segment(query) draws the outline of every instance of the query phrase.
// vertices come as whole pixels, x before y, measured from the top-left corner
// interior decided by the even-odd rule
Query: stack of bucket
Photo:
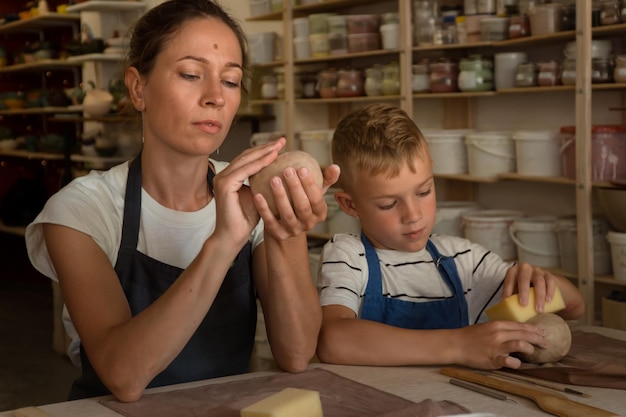
[[[446,174],[467,174],[468,170],[467,157],[467,151],[464,142],[465,136],[474,130],[454,129],[423,129],[422,133],[428,145],[431,158],[433,161],[433,173],[437,175]]]
[[[511,239],[517,246],[518,262],[526,262],[542,268],[552,268],[560,266],[560,257],[558,237],[555,231],[555,225],[556,217],[546,216],[540,216],[536,217],[522,217],[515,219],[509,229]]]
[[[516,219],[523,217],[523,212],[510,210],[474,210],[462,214],[462,222],[464,229],[465,238],[484,247],[494,253],[498,255],[505,260],[513,260],[517,258],[517,249],[515,244],[511,237],[510,228]]]

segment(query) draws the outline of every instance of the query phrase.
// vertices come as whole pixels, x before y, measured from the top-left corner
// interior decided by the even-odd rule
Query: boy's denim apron
[[[249,241],[243,248],[228,272],[210,309],[194,334],[183,349],[170,365],[152,380],[148,387],[154,387],[248,372],[256,325],[256,303],[250,264],[251,246]],[[122,238],[115,269],[125,292],[133,317],[149,306],[173,284],[183,270],[148,257],[137,250],[141,205],[141,154],[130,164],[125,197]],[[110,394],[93,369],[81,344],[82,375],[74,382],[69,396],[70,400]],[[214,174],[210,168],[208,177],[211,190]]]
[[[426,246],[433,259],[442,278],[450,288],[453,293],[453,297],[442,300],[416,303],[383,296],[381,271],[377,254],[374,247],[366,236],[361,232],[361,239],[365,247],[365,251],[369,272],[368,281],[361,313],[361,318],[409,329],[448,329],[464,327],[468,325],[468,309],[462,286],[455,263],[453,258],[445,257],[440,254],[434,244],[429,239]],[[427,279],[427,277],[414,277],[414,279]]]

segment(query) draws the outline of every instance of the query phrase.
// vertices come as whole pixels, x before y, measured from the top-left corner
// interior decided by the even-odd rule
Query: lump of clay
[[[281,177],[284,185],[285,183],[283,172],[287,167],[292,167],[297,171],[302,167],[306,167],[321,188],[323,184],[323,175],[321,169],[317,160],[307,153],[299,150],[289,151],[279,154],[274,162],[260,171],[256,174],[250,177],[249,182],[251,190],[254,194],[261,193],[266,200],[272,212],[278,216],[278,212],[270,184],[272,178],[276,176]],[[286,187],[287,192],[288,194],[288,188]],[[289,197],[291,202],[291,195]]]
[[[570,350],[572,338],[570,328],[563,318],[553,313],[541,313],[526,322],[535,325],[545,330],[545,337],[548,343],[548,347],[544,349],[536,346],[532,354],[519,353],[520,358],[527,362],[541,364],[558,361],[565,357]]]

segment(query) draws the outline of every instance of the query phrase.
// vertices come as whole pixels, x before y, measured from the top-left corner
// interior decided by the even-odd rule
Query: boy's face
[[[366,235],[376,248],[414,252],[422,250],[425,246],[434,226],[436,213],[436,204],[435,187],[430,156],[427,154],[417,158],[415,162],[416,172],[412,172],[406,164],[402,167],[398,176],[391,178],[383,174],[373,176],[368,173],[360,172],[355,177],[355,192],[352,196],[354,207],[358,213],[362,228]]]

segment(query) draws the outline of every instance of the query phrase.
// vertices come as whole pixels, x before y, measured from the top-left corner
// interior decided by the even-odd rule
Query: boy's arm
[[[520,323],[502,321],[469,326],[459,329],[425,330],[404,329],[372,321],[356,318],[353,311],[341,305],[329,305],[323,307],[323,322],[318,342],[317,353],[322,362],[340,364],[385,366],[458,364],[483,369],[495,369],[503,367],[517,368],[521,363],[518,359],[508,355],[512,352],[533,352],[533,344],[545,347],[545,342],[541,334],[542,330],[532,325]]]

